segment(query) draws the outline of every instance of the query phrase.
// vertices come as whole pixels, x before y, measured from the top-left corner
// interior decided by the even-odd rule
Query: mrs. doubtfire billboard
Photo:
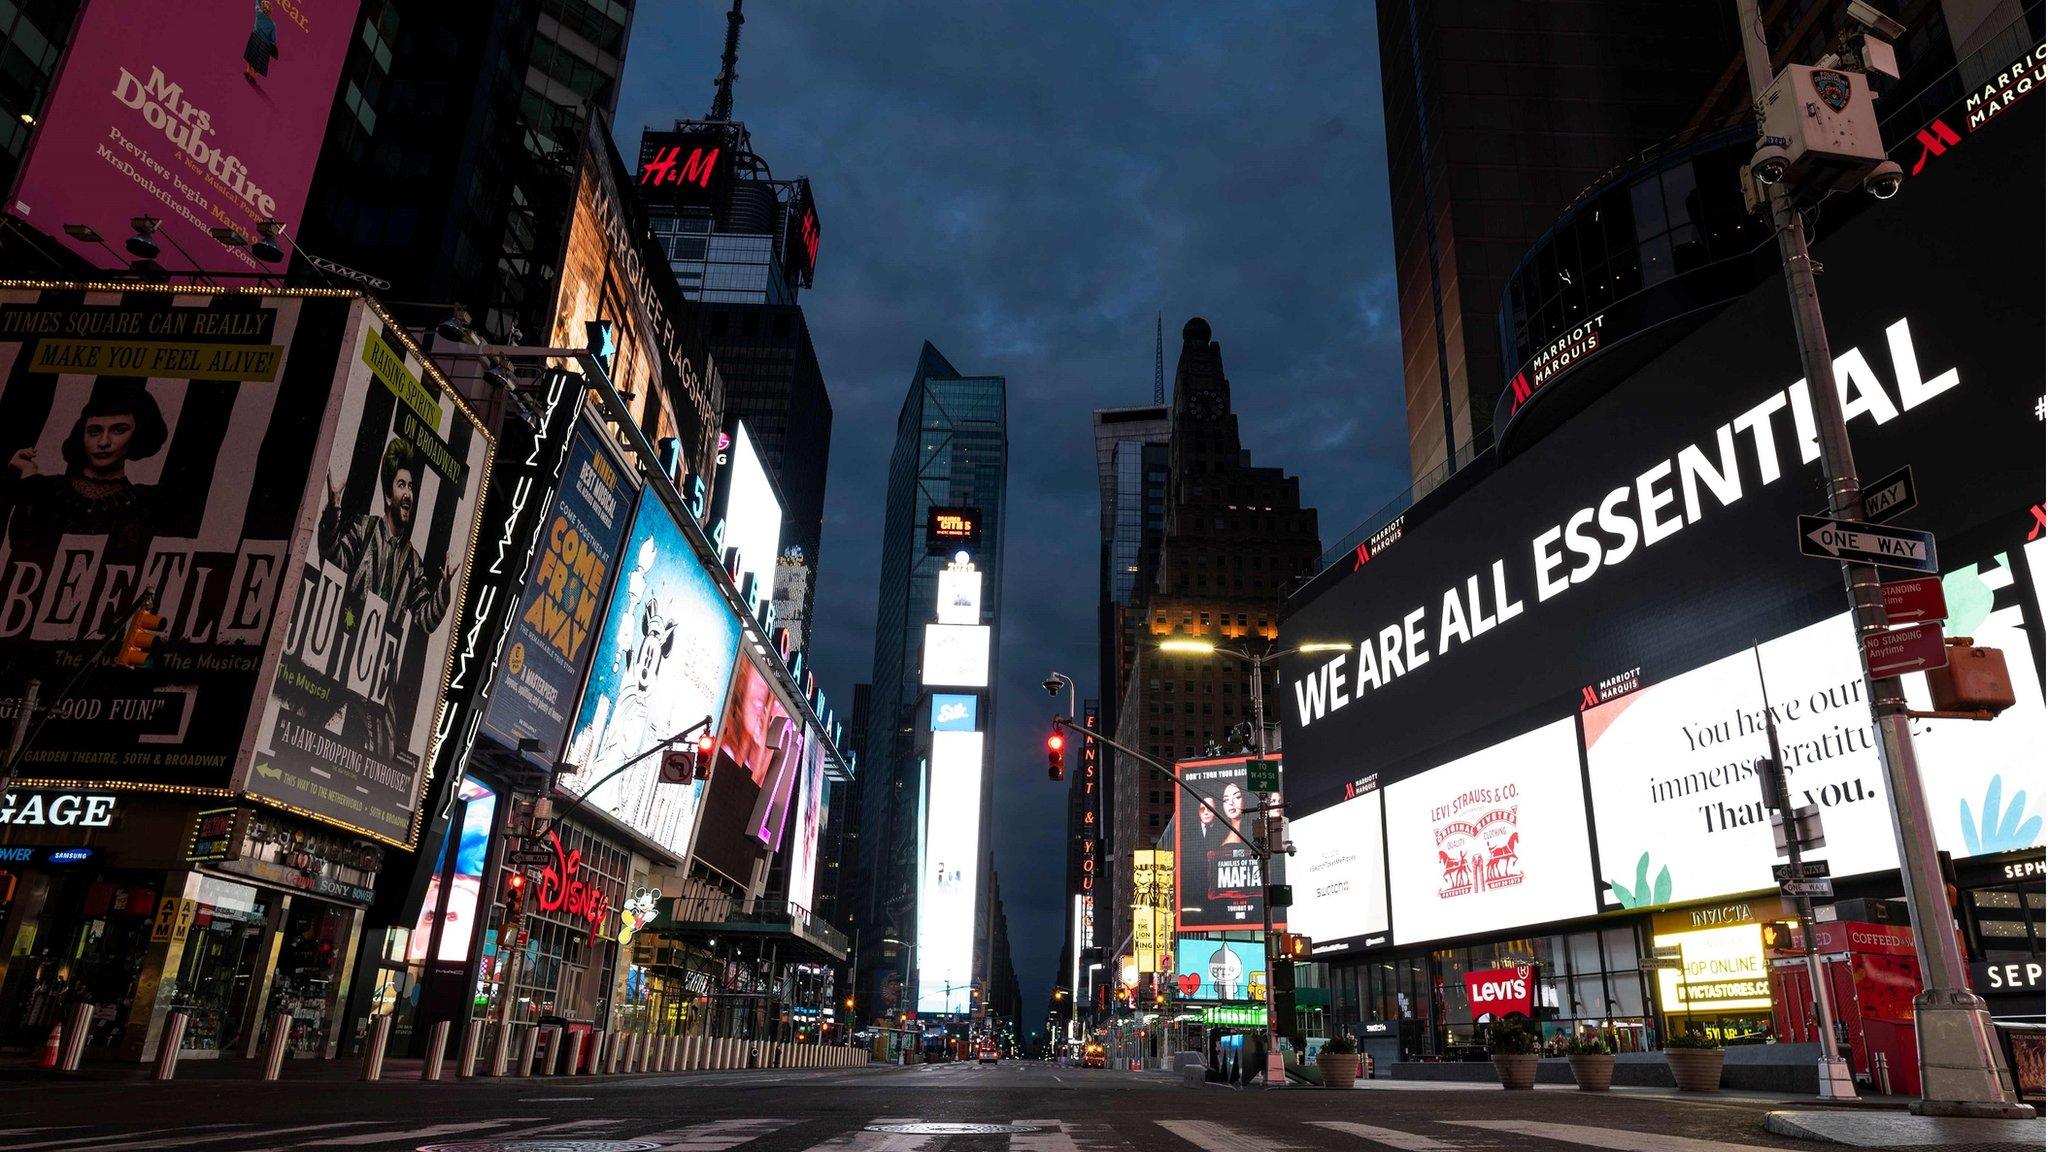
[[[245,248],[224,248],[208,231],[225,226],[253,240],[264,221],[279,221],[295,234],[359,8],[353,0],[188,0],[170,5],[141,0],[88,0],[8,208],[97,266],[113,265],[134,216],[158,217],[166,240],[159,259],[175,276],[194,260],[208,270],[264,270]],[[64,225],[89,225],[113,247],[66,235]]]

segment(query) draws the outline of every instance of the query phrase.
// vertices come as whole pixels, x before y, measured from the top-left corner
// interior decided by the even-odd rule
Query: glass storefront
[[[173,988],[167,990],[171,1008],[190,1015],[183,1047],[189,1053],[232,1053],[246,1044],[248,999],[261,976],[265,936],[275,897],[256,888],[211,877],[201,877],[192,921]]]
[[[102,1052],[121,1043],[140,979],[162,883],[161,874],[95,874],[58,871],[26,874],[19,879],[13,903],[20,919],[11,945],[4,983],[0,983],[0,1046],[25,1051],[43,1043],[51,1027],[61,1021],[72,1004],[90,1001],[94,1006],[88,1052]]]
[[[284,924],[265,1019],[270,1019],[281,1013],[291,1016],[288,1047],[295,1057],[322,1057],[333,1025],[344,957],[355,912],[301,895],[293,900]]]

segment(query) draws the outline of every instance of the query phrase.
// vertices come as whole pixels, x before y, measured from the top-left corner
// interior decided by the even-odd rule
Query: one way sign
[[[1939,574],[1934,535],[1928,532],[1801,514],[1798,518],[1799,546],[1802,555],[1825,559],[1866,563],[1930,574]]]

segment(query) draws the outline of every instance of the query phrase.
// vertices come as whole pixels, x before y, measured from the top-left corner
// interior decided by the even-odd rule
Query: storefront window
[[[332,1029],[342,960],[354,914],[350,910],[302,896],[293,900],[284,926],[267,1018],[283,1013],[291,1017],[289,1047],[294,1056],[322,1057]]]
[[[72,1003],[89,1002],[94,1005],[89,1048],[102,1049],[120,1043],[148,944],[161,876],[60,874],[24,879],[16,902],[39,898],[28,886],[40,885],[41,911],[22,924],[11,946],[13,954],[0,995],[0,1040],[13,1047],[38,1046]]]
[[[185,943],[182,962],[170,1000],[172,1007],[190,1014],[183,1049],[201,1052],[231,1052],[246,1040],[248,997],[257,980],[264,951],[262,945],[271,909],[271,897],[260,889],[211,877],[201,877],[197,899],[197,908]]]

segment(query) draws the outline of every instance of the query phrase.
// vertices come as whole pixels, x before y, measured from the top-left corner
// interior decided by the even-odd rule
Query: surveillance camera
[[[1297,846],[1295,842],[1289,840],[1284,842],[1283,847],[1286,854],[1291,857],[1297,855]]]
[[[1784,148],[1776,144],[1764,144],[1753,153],[1750,163],[1750,171],[1759,184],[1769,186],[1782,182],[1788,174],[1790,159]]]
[[[1053,676],[1044,681],[1042,685],[1050,697],[1057,698],[1062,685],[1057,676]]]
[[[1898,193],[1903,181],[1903,169],[1895,162],[1887,160],[1875,166],[1864,176],[1863,189],[1876,199],[1883,200],[1890,199]]]
[[[1897,21],[1863,0],[1851,0],[1847,7],[1846,14],[1850,19],[1871,33],[1888,41],[1896,41],[1905,35],[1906,28]]]

